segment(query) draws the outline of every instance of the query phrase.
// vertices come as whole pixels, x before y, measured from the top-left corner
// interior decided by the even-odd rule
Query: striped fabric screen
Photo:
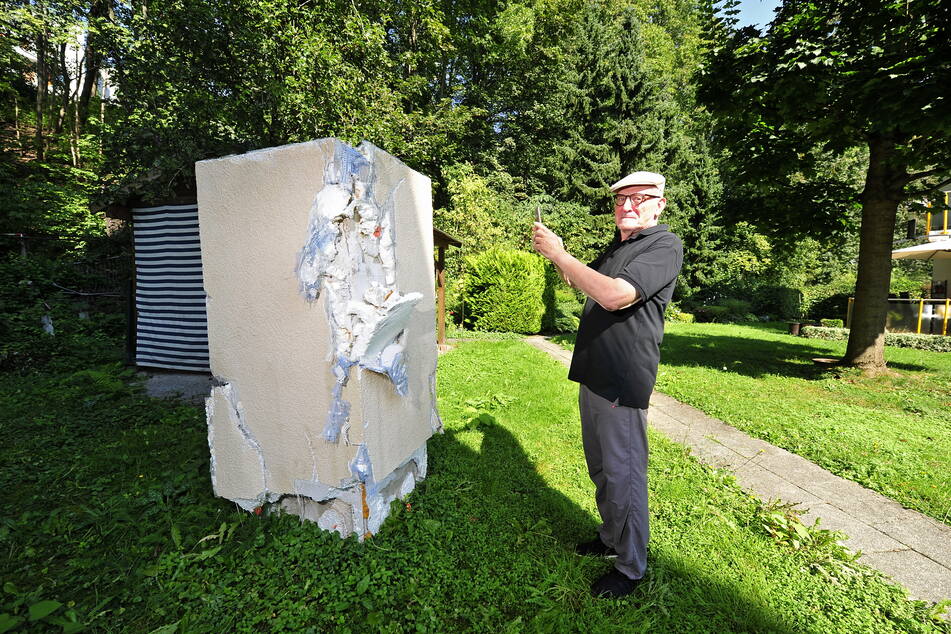
[[[209,370],[206,309],[203,286],[197,205],[191,204],[132,209],[136,272],[136,365],[198,371]]]

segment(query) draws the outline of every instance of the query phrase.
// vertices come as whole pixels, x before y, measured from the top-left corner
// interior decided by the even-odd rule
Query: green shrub
[[[847,340],[849,336],[849,329],[844,328],[817,326],[802,326],[800,330],[800,336],[811,338],[827,340]]]
[[[917,274],[910,273],[894,267],[890,280],[889,293],[897,296],[907,292],[909,298],[918,299],[924,297],[924,291],[929,286],[930,280],[926,271],[918,271]]]
[[[521,334],[506,332],[478,331],[474,330],[467,330],[455,324],[447,324],[447,339],[458,340],[462,339],[480,341],[509,341],[520,340],[523,338]]]
[[[751,302],[745,300],[733,298],[726,298],[721,303],[727,310],[727,318],[732,321],[753,321],[756,319],[752,312],[752,306]]]
[[[463,292],[466,309],[465,325],[476,330],[527,333],[535,333],[540,330],[545,309],[543,298],[545,287],[545,272],[542,258],[534,254],[513,250],[491,249],[465,259],[466,273]]]
[[[547,331],[553,331],[557,313],[557,307],[556,290],[561,281],[560,276],[554,266],[547,260],[544,264],[544,277],[545,283],[542,298],[544,306],[544,313],[542,319],[542,330]]]
[[[683,311],[677,303],[673,302],[667,306],[665,313],[665,321],[685,323],[694,323],[695,319],[695,315],[691,313]]]
[[[725,317],[729,310],[725,306],[717,305],[703,305],[695,308],[694,313],[698,321],[703,322],[721,322],[726,321]]]
[[[28,243],[29,252],[55,255],[65,248],[71,251],[73,246],[92,236],[102,236],[106,229],[101,216],[90,211],[90,197],[97,193],[99,178],[94,172],[51,162],[41,163],[37,161],[2,161],[0,165],[0,198],[3,202],[4,213],[0,215],[0,232],[24,233],[28,235],[55,236],[65,240],[33,240]],[[19,250],[18,242],[4,240],[0,245],[4,249],[11,248],[15,252]]]
[[[886,333],[885,340],[886,345],[896,347],[911,348],[939,352],[951,352],[951,336],[910,333]]]
[[[755,312],[762,314],[768,313],[784,319],[799,319],[808,309],[808,301],[803,292],[798,289],[785,286],[772,285],[759,288],[751,296],[753,300],[753,308]]]
[[[849,297],[854,295],[855,283],[855,273],[847,272],[836,277],[827,283],[808,286],[804,290],[805,303],[807,304],[805,313],[814,319],[827,315],[847,315]]]
[[[698,306],[694,310],[697,321],[723,323],[757,321],[756,317],[752,312],[752,307],[751,303],[745,300],[730,298],[722,299],[720,304],[712,305]]]
[[[64,259],[12,255],[0,261],[0,370],[29,371],[47,367],[51,364],[69,367],[81,367],[118,360],[119,348],[116,344],[123,334],[125,317],[123,313],[92,309],[83,299],[66,291],[64,287],[85,287],[98,282]],[[44,318],[52,323],[54,334],[47,334],[43,326]]]
[[[820,319],[819,322],[822,327],[839,328],[844,327],[844,321],[841,319]]]
[[[574,299],[560,301],[557,304],[551,330],[556,333],[569,333],[577,331],[580,321],[580,312],[583,307]]]
[[[565,284],[553,265],[545,260],[545,289],[543,295],[543,300],[545,307],[545,312],[542,318],[542,331],[550,333],[563,333],[574,332],[578,329],[579,320],[583,305],[578,299],[574,291]]]
[[[885,345],[894,347],[911,348],[939,352],[951,352],[951,336],[910,333],[885,333]],[[807,338],[830,340],[848,340],[850,330],[846,328],[815,326],[803,326],[800,331],[800,335]]]
[[[848,303],[849,297],[853,296],[855,292],[837,293],[824,297],[812,306],[808,314],[815,319],[819,315],[837,314],[842,315],[846,315],[848,310]]]

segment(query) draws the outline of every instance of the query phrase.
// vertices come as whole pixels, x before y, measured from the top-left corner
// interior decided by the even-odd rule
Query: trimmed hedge
[[[910,348],[939,352],[951,352],[951,336],[909,333],[885,333],[885,342],[887,346]],[[849,328],[838,328],[814,326],[803,326],[800,331],[802,337],[829,340],[847,340],[849,335]]]
[[[545,305],[543,298],[545,287],[544,259],[537,255],[520,251],[501,249],[491,249],[465,258],[466,273],[463,288],[463,295],[466,307],[465,327],[482,331],[515,332],[526,334],[537,333],[541,328]]]
[[[827,340],[847,340],[849,336],[849,329],[845,328],[815,326],[803,325],[800,330],[800,336],[811,338]]]
[[[844,325],[844,321],[841,319],[820,319],[819,321],[821,326],[823,327],[842,328]]]
[[[912,348],[931,351],[942,352],[951,352],[951,336],[908,333],[886,333],[885,340],[886,345],[898,347]]]
[[[546,260],[545,264],[545,289],[543,295],[545,310],[542,320],[542,331],[548,333],[565,333],[576,332],[578,328],[580,315],[584,304],[579,301],[574,291],[565,285],[555,267]]]
[[[666,309],[664,317],[665,321],[669,322],[694,323],[696,319],[694,314],[683,311],[677,303],[671,302]]]
[[[745,300],[734,298],[724,298],[719,304],[694,307],[693,313],[697,321],[702,322],[729,323],[758,321],[752,310],[752,304]]]

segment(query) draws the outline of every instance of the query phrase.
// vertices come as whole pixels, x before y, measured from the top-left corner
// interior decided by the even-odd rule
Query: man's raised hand
[[[542,255],[552,261],[556,255],[564,251],[564,247],[562,239],[538,221],[533,224],[533,248]]]

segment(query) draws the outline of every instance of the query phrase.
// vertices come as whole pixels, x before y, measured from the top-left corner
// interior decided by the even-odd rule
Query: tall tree
[[[399,100],[389,85],[392,62],[384,47],[385,29],[362,14],[351,1],[333,0],[291,4],[280,0],[211,0],[199,3],[156,0],[116,9],[118,21],[125,27],[111,44],[118,86],[117,121],[108,152],[110,169],[121,178],[114,184],[123,190],[157,198],[193,187],[193,163],[200,159],[326,136],[336,136],[355,143],[366,138],[391,151],[406,123]]]
[[[42,0],[37,5],[39,17],[37,21],[35,45],[36,63],[36,76],[37,86],[35,106],[36,119],[35,128],[35,150],[37,159],[42,162],[45,157],[44,122],[47,105],[46,100],[49,80],[48,65],[49,30],[46,20],[46,7]]]
[[[89,117],[89,111],[91,99],[96,88],[103,62],[103,54],[101,48],[106,39],[105,35],[112,23],[111,19],[113,12],[113,0],[92,0],[86,19],[87,29],[85,38],[83,59],[84,73],[77,106],[79,117],[76,126],[80,129],[85,125]]]
[[[8,27],[9,40],[35,55],[33,74],[35,81],[35,144],[38,159],[45,160],[48,149],[54,149],[58,140],[68,143],[72,166],[77,166],[79,161],[80,133],[88,115],[89,105],[102,61],[92,44],[96,38],[95,32],[103,27],[101,14],[105,15],[114,0],[95,0],[91,3],[85,0],[14,0],[0,11],[0,18]]]
[[[694,91],[682,83],[683,71],[670,72],[672,55],[658,47],[651,58],[642,36],[645,19],[652,19],[652,36],[657,42],[670,40],[658,25],[663,17],[650,15],[645,10],[625,8],[619,11],[606,2],[589,2],[576,24],[575,36],[565,59],[563,76],[553,78],[548,98],[530,114],[545,113],[549,118],[534,117],[543,132],[535,140],[536,175],[546,183],[548,190],[599,213],[611,209],[606,197],[609,185],[627,172],[650,169],[667,175],[669,204],[664,218],[685,240],[687,251],[679,291],[681,297],[690,294],[704,283],[715,252],[716,214],[721,188],[714,155],[708,143],[710,117],[697,107]],[[704,20],[700,7],[694,7],[692,16],[698,23]]]
[[[862,213],[858,270],[851,332],[844,362],[875,372],[885,369],[884,336],[892,238],[898,205],[910,197],[918,196],[951,168],[951,117],[946,104],[951,76],[951,49],[945,28],[951,21],[951,5],[941,0],[787,0],[764,36],[751,27],[738,31],[728,44],[715,52],[705,85],[707,101],[744,133],[733,137],[734,158],[749,178],[772,178],[803,169],[814,146],[837,153],[862,144],[869,150],[861,201]]]
[[[622,172],[638,169],[661,169],[664,146],[664,122],[669,104],[660,99],[659,82],[646,73],[639,23],[628,10],[619,19],[602,3],[590,3],[580,20],[574,73],[565,78],[569,112],[568,130],[556,149],[552,173],[560,184],[565,197],[590,205],[594,211],[604,208],[607,188]]]

